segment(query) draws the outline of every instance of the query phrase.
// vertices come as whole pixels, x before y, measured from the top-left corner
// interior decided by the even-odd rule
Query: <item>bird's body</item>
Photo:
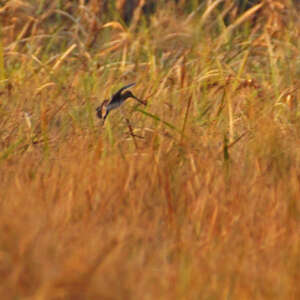
[[[104,121],[111,110],[115,109],[119,107],[124,103],[126,99],[130,98],[130,97],[145,105],[146,105],[146,102],[137,98],[129,91],[127,91],[122,94],[123,91],[135,85],[135,83],[131,83],[123,87],[114,94],[111,98],[111,100],[104,100],[101,105],[96,108],[97,114],[98,117]]]

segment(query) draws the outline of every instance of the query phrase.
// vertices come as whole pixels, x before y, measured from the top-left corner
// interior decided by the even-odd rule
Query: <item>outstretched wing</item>
[[[111,103],[115,102],[120,100],[120,97],[123,90],[124,92],[124,90],[129,88],[135,85],[137,83],[133,83],[129,84],[123,87],[114,94],[113,95],[110,102]]]

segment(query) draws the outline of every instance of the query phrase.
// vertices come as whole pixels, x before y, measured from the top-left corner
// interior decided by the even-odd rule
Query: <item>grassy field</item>
[[[239,15],[229,1],[190,1],[179,1],[177,6],[171,1],[158,7],[156,12],[147,18],[143,17],[141,7],[137,7],[130,25],[126,25],[119,17],[120,1],[103,12],[99,1],[52,1],[5,1],[0,8],[0,253],[0,299],[108,299],[300,299],[300,108],[298,104],[300,97],[300,25],[299,14],[291,2],[268,0]],[[129,99],[121,110],[111,112],[104,125],[96,116],[96,107],[118,89],[132,81],[138,84],[130,90],[138,97],[148,101],[146,108]]]

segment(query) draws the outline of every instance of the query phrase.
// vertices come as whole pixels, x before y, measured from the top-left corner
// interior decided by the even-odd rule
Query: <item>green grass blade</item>
[[[182,134],[182,131],[180,130],[170,123],[161,119],[161,118],[156,115],[150,113],[141,109],[137,108],[136,111],[140,112],[149,117],[164,124],[165,125],[170,128],[181,134]]]

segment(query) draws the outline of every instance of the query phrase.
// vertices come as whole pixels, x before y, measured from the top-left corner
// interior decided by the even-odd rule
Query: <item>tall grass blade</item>
[[[150,113],[141,109],[137,108],[136,107],[136,111],[140,112],[145,115],[155,120],[160,122],[170,128],[181,134],[183,134],[181,130],[180,130],[170,123],[161,119],[161,118],[156,115]]]
[[[229,35],[239,26],[244,22],[246,21],[259,10],[264,6],[264,2],[262,2],[249,9],[243,14],[240,17],[239,16],[235,22],[227,27],[219,38],[219,40],[216,49],[219,49],[223,44],[228,38]]]
[[[5,74],[4,57],[4,52],[2,40],[2,25],[0,21],[0,82],[4,81],[5,79]]]

